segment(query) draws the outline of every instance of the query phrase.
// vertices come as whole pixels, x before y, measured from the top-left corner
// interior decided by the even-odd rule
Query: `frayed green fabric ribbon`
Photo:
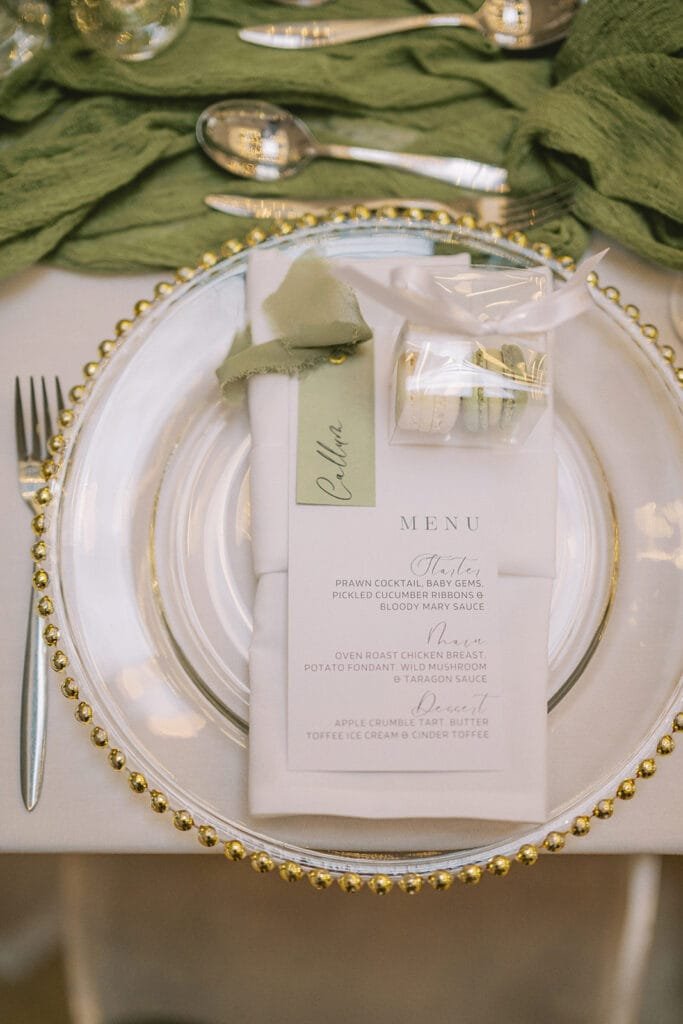
[[[252,346],[249,327],[239,331],[234,337],[228,355],[216,372],[223,395],[230,403],[241,395],[241,385],[254,375],[269,373],[298,375],[328,361],[331,354],[351,354],[356,346],[372,338],[372,331],[363,318],[355,294],[351,288],[335,278],[325,260],[308,249],[292,263],[280,287],[264,301],[263,308],[276,335],[272,341]]]

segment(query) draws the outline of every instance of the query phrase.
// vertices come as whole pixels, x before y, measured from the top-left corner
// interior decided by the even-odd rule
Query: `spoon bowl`
[[[209,157],[226,170],[239,176],[265,182],[272,182],[293,176],[306,166],[316,154],[316,142],[306,126],[294,115],[272,104],[256,101],[225,101],[214,104],[203,111],[198,120],[196,131],[199,144]]]

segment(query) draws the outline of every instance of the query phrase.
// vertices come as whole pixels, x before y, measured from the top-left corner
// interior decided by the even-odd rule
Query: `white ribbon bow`
[[[494,318],[484,314],[482,320],[473,314],[452,294],[444,302],[436,302],[433,295],[429,295],[434,280],[424,268],[415,268],[403,273],[394,286],[385,285],[369,277],[355,267],[332,265],[331,269],[336,277],[403,316],[413,324],[471,336],[523,334],[545,332],[578,315],[594,305],[586,279],[609,250],[605,250],[582,261],[568,281],[538,301],[529,301],[516,305],[510,313]]]

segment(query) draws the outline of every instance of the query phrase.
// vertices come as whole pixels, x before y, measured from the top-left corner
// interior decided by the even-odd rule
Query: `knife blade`
[[[322,215],[332,210],[347,211],[360,204],[372,211],[387,206],[398,206],[431,211],[443,209],[445,205],[436,201],[421,199],[399,199],[388,197],[370,198],[327,198],[303,201],[269,198],[250,198],[238,195],[220,194],[210,194],[205,197],[204,202],[212,209],[235,216],[248,217],[259,219],[287,219],[300,217],[308,213]]]

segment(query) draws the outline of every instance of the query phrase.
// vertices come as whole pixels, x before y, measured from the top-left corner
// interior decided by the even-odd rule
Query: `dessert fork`
[[[20,776],[22,797],[27,810],[31,811],[37,804],[42,787],[46,739],[47,715],[47,654],[41,637],[42,623],[36,612],[34,592],[32,588],[30,598],[23,673],[20,736]],[[27,439],[20,381],[18,376],[15,381],[15,426],[17,447],[19,491],[34,515],[37,510],[35,495],[46,484],[41,472],[42,461],[49,457],[47,443],[53,432],[51,411],[44,376],[41,381],[43,418],[40,424],[34,378],[30,377],[29,388],[30,397],[29,422],[30,444]],[[58,414],[65,407],[59,381],[56,377],[55,384]],[[40,540],[34,547],[34,557],[39,554]]]

